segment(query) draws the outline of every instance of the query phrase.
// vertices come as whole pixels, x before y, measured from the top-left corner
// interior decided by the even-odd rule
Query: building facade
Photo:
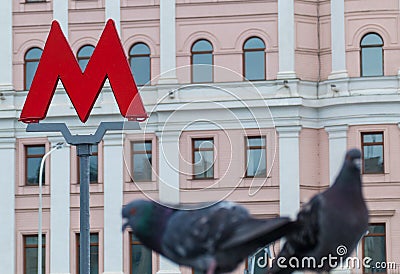
[[[354,257],[372,257],[375,262],[397,263],[397,271],[382,267],[353,269],[347,271],[356,273],[369,272],[398,273],[400,266],[400,168],[400,125],[400,3],[396,0],[250,0],[6,0],[0,10],[0,168],[0,267],[3,273],[34,273],[36,268],[38,235],[38,166],[44,154],[64,138],[57,133],[26,133],[26,125],[18,120],[53,20],[58,21],[82,69],[86,66],[108,18],[114,20],[149,117],[137,131],[108,132],[91,157],[90,211],[92,266],[94,273],[192,273],[191,269],[179,267],[148,251],[128,232],[122,233],[120,211],[123,205],[134,199],[149,197],[165,202],[188,203],[226,199],[244,204],[256,217],[294,216],[303,203],[329,186],[336,176],[348,148],[357,147],[363,150],[363,190],[370,212],[370,231],[360,242]],[[67,146],[52,153],[45,165],[43,193],[43,251],[44,273],[79,273],[79,172],[76,148]],[[106,82],[87,123],[81,124],[60,80],[45,122],[65,122],[74,134],[91,134],[101,121],[122,121],[111,89],[112,83]],[[252,263],[245,263],[234,272],[241,273]]]

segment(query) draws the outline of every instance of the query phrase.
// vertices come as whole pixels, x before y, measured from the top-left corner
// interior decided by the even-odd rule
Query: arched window
[[[208,41],[203,39],[195,42],[192,47],[191,51],[192,57],[191,55],[192,73],[192,82],[196,83],[207,82],[213,82],[213,67],[212,69],[213,61],[213,45]]]
[[[29,49],[25,55],[25,68],[24,66],[25,74],[25,90],[29,90],[31,86],[33,78],[36,72],[42,53],[42,49],[36,47],[34,48]]]
[[[244,77],[248,80],[266,80],[265,65],[265,44],[260,38],[256,37],[252,37],[247,40],[246,41],[243,46],[243,61]]]
[[[150,81],[151,68],[150,57],[150,49],[146,44],[142,43],[137,43],[130,48],[129,55],[129,60],[133,76],[137,85],[144,85]]]
[[[78,62],[80,67],[82,71],[84,71],[88,63],[90,58],[92,55],[95,48],[93,48],[95,47],[90,45],[86,45],[82,47],[81,47],[78,52],[77,55]]]
[[[361,50],[361,76],[383,76],[383,40],[378,34],[374,33],[369,33],[363,37],[360,44]]]

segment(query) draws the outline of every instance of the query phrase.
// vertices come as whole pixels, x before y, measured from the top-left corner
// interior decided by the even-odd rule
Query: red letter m
[[[53,96],[57,86],[58,79],[61,79],[65,89],[81,121],[86,122],[93,106],[102,88],[106,78],[108,78],[121,114],[128,119],[143,119],[147,118],[145,110],[132,75],[131,71],[113,21],[109,20],[91,57],[84,72],[82,72],[76,59],[57,21],[53,21],[50,32],[45,45],[43,53],[20,117],[20,121],[27,123],[37,122],[45,118]]]

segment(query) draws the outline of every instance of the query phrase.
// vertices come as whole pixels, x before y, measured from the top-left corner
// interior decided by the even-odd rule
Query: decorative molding
[[[284,138],[298,138],[301,130],[303,128],[300,126],[277,126],[276,129],[277,130],[279,139]]]
[[[332,71],[328,77],[329,80],[340,79],[344,78],[348,78],[348,75],[347,70],[341,70],[339,71]]]
[[[328,138],[330,139],[334,139],[347,138],[347,133],[349,126],[347,125],[338,125],[334,126],[327,126],[324,128],[325,130],[328,134]]]
[[[382,209],[378,210],[369,210],[369,215],[375,217],[391,217],[395,215],[396,210],[394,209]]]

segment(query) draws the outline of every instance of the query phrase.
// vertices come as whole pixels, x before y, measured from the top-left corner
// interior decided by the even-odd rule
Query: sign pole
[[[127,129],[140,130],[139,121],[143,121],[148,118],[134,79],[121,42],[113,20],[108,20],[86,69],[82,72],[71,48],[58,22],[53,21],[49,34],[26,100],[23,107],[19,120],[28,124],[26,132],[61,132],[67,143],[76,146],[80,163],[80,274],[90,274],[90,196],[89,189],[90,165],[89,160],[92,145],[97,145],[102,139],[107,130],[120,130]],[[104,83],[108,77],[119,109],[122,116],[129,120],[125,122],[101,122],[94,135],[72,135],[65,123],[38,123],[45,118],[57,86],[58,80],[62,80],[63,85],[82,123],[86,122]]]
[[[90,164],[89,157],[91,154],[91,144],[78,144],[77,147],[77,152],[80,162],[80,239],[80,274],[90,274],[90,194],[89,190],[90,178]]]
[[[32,123],[27,125],[26,132],[60,132],[68,144],[73,145],[77,147],[77,152],[80,162],[80,244],[80,274],[90,274],[90,194],[89,190],[90,176],[90,166],[89,157],[91,154],[91,149],[92,145],[97,145],[103,138],[106,132],[110,130],[141,130],[139,122],[135,121],[127,121],[123,122],[101,122],[94,135],[72,135],[65,123]]]

